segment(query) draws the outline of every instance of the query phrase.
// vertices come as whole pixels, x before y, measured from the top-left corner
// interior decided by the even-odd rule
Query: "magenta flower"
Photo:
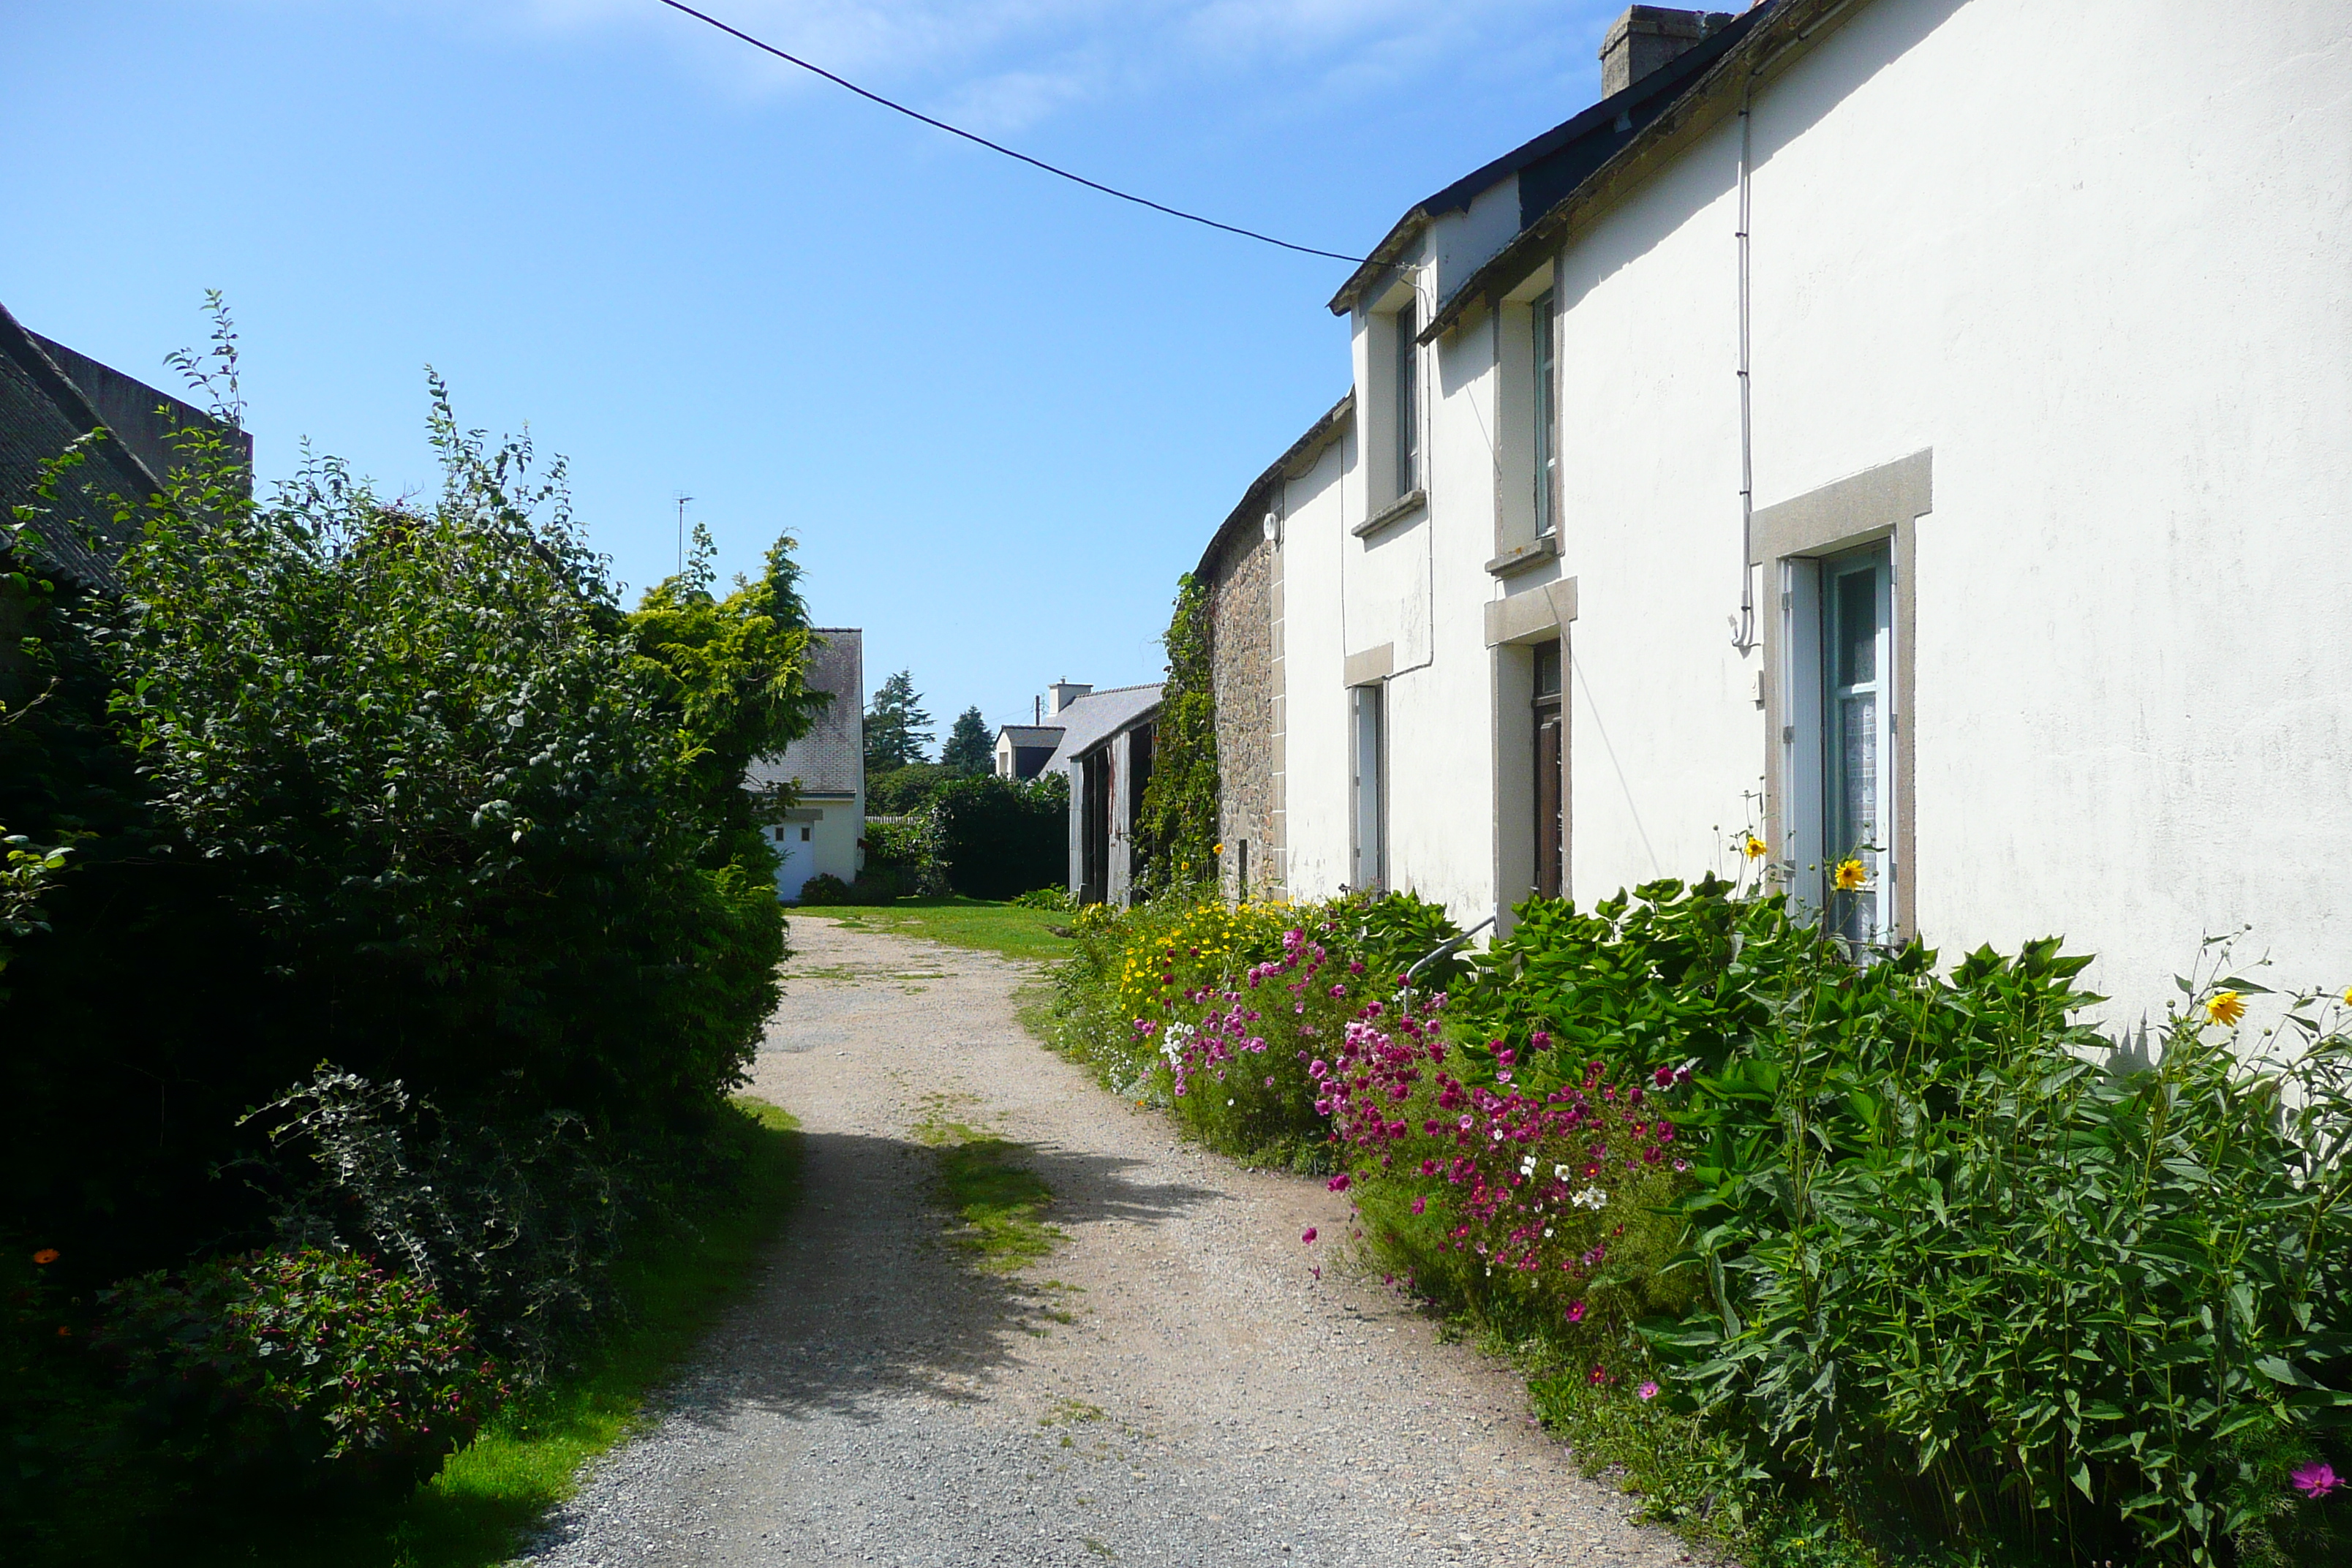
[[[1426,1197],[1417,1196],[1412,1200],[1411,1209],[1413,1214],[1417,1215],[1423,1214],[1426,1208]]]
[[[2293,1485],[2315,1500],[2329,1494],[2346,1484],[2326,1462],[2315,1462],[2295,1469],[2290,1478]]]
[[[1587,1303],[1580,1300],[1572,1304],[1567,1310],[1566,1317],[1569,1323],[1577,1323],[1581,1321],[1587,1314]]]
[[[1309,1226],[1303,1233],[1301,1238],[1302,1244],[1311,1245],[1316,1241],[1318,1235],[1317,1227]]]
[[[1351,1184],[1351,1176],[1346,1173],[1341,1173],[1330,1178],[1327,1184],[1328,1190],[1335,1193],[1346,1191]]]
[[[1646,1402],[1654,1398],[1660,1391],[1659,1384],[1653,1380],[1647,1380],[1641,1384],[1636,1390],[1637,1395],[1641,1400]]]

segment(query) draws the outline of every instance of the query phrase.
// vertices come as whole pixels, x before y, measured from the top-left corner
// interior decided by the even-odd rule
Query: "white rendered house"
[[[1474,921],[1541,890],[1590,901],[1654,878],[1729,868],[1734,835],[1759,834],[1801,898],[1822,900],[1824,866],[1858,858],[1866,885],[1831,902],[1833,923],[1871,941],[1917,933],[1947,953],[2063,932],[2123,1020],[2156,1010],[2204,938],[2252,922],[2281,984],[2352,983],[2352,9],[2336,1],[1774,0],[1738,16],[1633,9],[1611,40],[1622,91],[1411,210],[1332,303],[1353,325],[1353,394],[1252,489],[1218,540],[1269,557],[1276,881],[1297,898],[1366,884],[1412,889]]]
[[[807,879],[822,873],[852,882],[862,867],[865,827],[862,630],[816,627],[807,679],[811,689],[829,693],[834,700],[817,711],[808,733],[791,742],[780,756],[759,759],[746,782],[754,789],[782,782],[793,785],[797,799],[783,821],[767,830],[778,858],[777,895],[787,902],[797,901]]]

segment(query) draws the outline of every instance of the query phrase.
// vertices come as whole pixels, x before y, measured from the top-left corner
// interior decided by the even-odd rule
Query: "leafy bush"
[[[643,1206],[646,1181],[631,1182],[625,1156],[600,1155],[593,1134],[577,1115],[546,1111],[506,1126],[443,1113],[429,1101],[414,1101],[398,1081],[382,1085],[323,1066],[307,1081],[254,1115],[267,1124],[280,1176],[310,1166],[282,1187],[275,1223],[283,1244],[348,1250],[379,1258],[468,1315],[483,1342],[516,1374],[534,1381],[588,1338],[610,1300],[609,1274],[624,1215]],[[651,1163],[643,1151],[632,1163]]]
[[[1000,900],[1066,881],[1068,863],[1068,791],[1066,775],[1055,773],[1021,784],[989,773],[959,780],[940,789],[930,808],[949,885],[959,894],[977,899]]]
[[[1064,883],[1035,889],[1015,896],[1010,901],[1016,906],[1066,913],[1076,913],[1080,907],[1076,897]]]
[[[2190,978],[2152,1064],[2071,1023],[2082,961],[2040,941],[2007,959],[1982,949],[1945,975],[1925,948],[1858,954],[1762,890],[1712,879],[1653,883],[1580,912],[1560,902],[1523,905],[1515,931],[1454,974],[1451,994],[1395,991],[1399,951],[1450,931],[1424,907],[1347,901],[1291,913],[1160,907],[1080,915],[1078,956],[1062,979],[1065,1042],[1109,1065],[1158,1045],[1179,1120],[1213,1144],[1245,1153],[1268,1134],[1330,1141],[1372,1266],[1525,1350],[1550,1403],[1606,1442],[1654,1442],[1654,1507],[1687,1521],[1707,1517],[1774,1561],[1857,1561],[1841,1539],[1952,1543],[1967,1559],[2286,1563],[2346,1552],[2352,1334],[2345,1165],[2352,1069],[2345,1009],[2298,997],[2286,1012],[2284,1059],[2242,1060],[2233,1029],[2252,983],[2229,974]]]
[[[213,1482],[265,1489],[303,1489],[327,1486],[399,1490],[413,1485],[469,1437],[503,1393],[495,1370],[473,1343],[465,1314],[446,1311],[422,1281],[385,1274],[356,1256],[306,1248],[218,1258],[175,1277],[160,1272],[129,1280],[108,1292],[97,1352],[120,1365],[164,1453]]]
[[[889,887],[894,896],[937,896],[949,891],[941,842],[936,817],[929,814],[895,820],[868,818],[864,840],[865,857],[859,878]]]
[[[869,768],[866,780],[867,810],[871,815],[887,816],[918,816],[929,810],[938,792],[958,776],[943,764],[919,762],[888,768]]]
[[[860,876],[853,882],[846,882],[826,872],[811,877],[803,885],[798,903],[809,907],[835,906],[886,906],[900,896],[899,883],[893,878]]]

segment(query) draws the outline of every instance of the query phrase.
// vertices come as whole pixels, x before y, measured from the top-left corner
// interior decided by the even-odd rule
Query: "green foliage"
[[[1269,903],[1227,904],[1195,895],[1173,895],[1123,910],[1106,905],[1086,906],[1072,925],[1076,952],[1055,974],[1055,1047],[1090,1064],[1112,1091],[1165,1105],[1188,1133],[1220,1152],[1304,1170],[1329,1169],[1328,1125],[1313,1069],[1318,1058],[1335,1058],[1350,1019],[1412,962],[1457,933],[1439,907],[1405,894],[1355,895],[1301,909]]]
[[[1024,784],[985,773],[954,782],[938,793],[931,813],[949,885],[960,895],[982,900],[1002,900],[1066,881],[1069,864],[1067,775],[1055,773]]]
[[[1263,916],[1211,904],[1086,911],[1057,992],[1061,1042],[1130,1093],[1165,1073],[1186,1091],[1164,1102],[1204,1142],[1262,1158],[1284,1116],[1333,1141],[1368,1260],[1408,1289],[1520,1350],[1554,1418],[1631,1454],[1659,1513],[1764,1563],[2335,1562],[2347,1553],[2352,1331],[2343,1153],[2352,1124],[2352,1004],[2293,998],[2277,1034],[2249,1060],[2234,1033],[2239,996],[2261,989],[2217,960],[2183,989],[2152,1062],[2072,1022],[2083,961],[2042,940],[2007,958],[1980,949],[1947,974],[1924,948],[1860,954],[1760,891],[1711,879],[1653,883],[1585,910],[1531,901],[1510,935],[1443,981],[1447,1001],[1394,994],[1406,952],[1451,930],[1428,909],[1328,906]],[[1305,1086],[1284,1063],[1315,1052]]]
[[[911,816],[928,812],[940,789],[953,780],[953,774],[941,763],[919,762],[880,772],[868,771],[866,782],[868,816]]]
[[[2280,1494],[2236,1489],[2252,1447],[2343,1464],[2345,1413],[2352,1400],[2352,1311],[2342,1149],[2352,1043],[2306,1016],[2305,1047],[2291,1063],[2248,1068],[2202,1013],[2210,995],[2255,989],[2240,978],[2209,980],[2173,1018],[2154,1065],[2085,1060],[2101,1042],[2064,1018],[2087,999],[2068,985],[2084,963],[2045,941],[2008,960],[1980,949],[1944,979],[1917,950],[1859,971],[1831,957],[1772,976],[1764,992],[1771,1024],[1721,1072],[1702,1075],[1691,1129],[1707,1141],[1688,1211],[1710,1308],[1653,1335],[1686,1399],[1720,1418],[1756,1459],[1817,1478],[1901,1481],[1934,1530],[2084,1556],[2135,1550],[2142,1562],[2215,1563],[2227,1538],[2269,1518]]]
[[[322,1067],[312,1077],[248,1119],[267,1127],[278,1185],[274,1226],[284,1243],[348,1249],[383,1260],[471,1315],[485,1343],[512,1373],[531,1379],[569,1359],[592,1336],[610,1299],[608,1277],[624,1215],[641,1206],[651,1173],[630,1169],[646,1156],[624,1148],[603,1151],[577,1114],[557,1110],[500,1125],[441,1113],[430,1101],[414,1101],[400,1083],[379,1084]]]
[[[779,822],[793,802],[781,788],[755,797],[743,784],[754,759],[777,752],[808,731],[814,713],[832,698],[808,689],[805,677],[812,641],[790,535],[772,545],[758,579],[740,579],[723,600],[712,595],[714,546],[707,531],[698,523],[686,571],[648,589],[628,623],[639,654],[650,666],[660,712],[676,734],[684,784],[695,794],[695,816],[710,837],[698,858],[703,866],[738,865],[749,875],[773,880],[774,860],[760,828]]]
[[[446,1311],[422,1280],[386,1275],[353,1255],[306,1248],[218,1258],[175,1275],[158,1272],[126,1281],[106,1294],[106,1323],[94,1352],[120,1365],[161,1455],[208,1484],[279,1491],[328,1486],[405,1490],[471,1436],[502,1392],[491,1363],[474,1346],[465,1314]]]
[[[13,867],[0,1075],[15,1129],[0,1147],[0,1232],[63,1254],[31,1287],[77,1346],[100,1287],[210,1253],[243,1253],[278,1230],[282,1250],[373,1253],[403,1289],[467,1310],[470,1332],[525,1378],[577,1355],[610,1300],[604,1281],[618,1226],[711,1173],[698,1152],[772,1006],[784,929],[740,764],[805,728],[805,629],[786,542],[728,597],[710,594],[707,556],[628,617],[569,515],[559,468],[535,479],[530,448],[460,430],[436,382],[430,422],[445,482],[431,502],[386,501],[327,459],[261,501],[223,428],[183,432],[178,468],[162,494],[111,502],[131,540],[120,601],[37,570],[79,453],[65,454],[0,542],[0,616],[12,638],[0,674],[0,820],[24,837]],[[68,1505],[140,1470],[102,1366],[51,1350],[25,1363],[38,1398],[0,1408],[0,1442],[70,1458],[46,1472],[41,1494]],[[215,384],[235,378],[225,320]]]
[[[938,896],[949,891],[943,846],[935,813],[893,821],[867,819],[864,841],[864,863],[858,880],[891,889],[892,896]]]
[[[1146,892],[1161,891],[1196,882],[1213,882],[1219,842],[1221,790],[1216,748],[1211,604],[1208,587],[1188,574],[1181,577],[1164,641],[1169,661],[1153,741],[1152,770],[1136,816],[1135,826]]]
[[[910,672],[903,669],[888,677],[875,692],[864,720],[865,765],[869,777],[925,762],[925,753],[933,738],[930,715],[920,707],[921,694],[913,689]]]
[[[970,707],[956,718],[941,752],[940,763],[957,776],[972,776],[991,772],[994,763],[993,738],[978,706]]]
[[[1019,895],[1008,901],[1019,907],[1072,914],[1076,913],[1079,907],[1076,897],[1064,883],[1034,889]]]

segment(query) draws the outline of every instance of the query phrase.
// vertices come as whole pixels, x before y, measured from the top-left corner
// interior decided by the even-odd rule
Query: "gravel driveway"
[[[1011,998],[1032,971],[992,956],[795,919],[789,989],[755,1067],[753,1091],[793,1110],[806,1128],[803,1199],[753,1297],[731,1315],[662,1401],[654,1428],[596,1466],[529,1560],[550,1564],[1328,1564],[1675,1563],[1692,1561],[1674,1537],[1627,1522],[1628,1501],[1580,1476],[1530,1418],[1523,1385],[1379,1289],[1314,1273],[1303,1227],[1344,1235],[1347,1207],[1314,1180],[1249,1171],[1175,1142],[1160,1118],[1112,1099],[1022,1031]],[[936,1156],[909,1130],[944,1104],[950,1117],[1026,1144],[1068,1243],[1018,1276],[992,1276],[940,1240],[944,1223],[930,1196]]]

